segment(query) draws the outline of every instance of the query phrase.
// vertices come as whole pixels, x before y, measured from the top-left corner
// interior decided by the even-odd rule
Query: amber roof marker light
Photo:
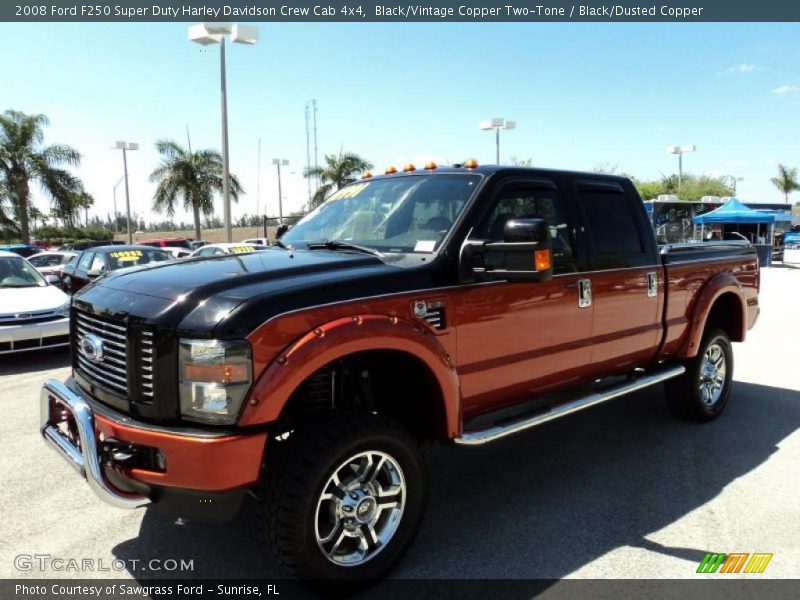
[[[397,169],[393,166],[390,166],[386,168],[385,173],[386,174],[388,175],[397,173]]]
[[[437,168],[437,164],[433,161],[429,161],[425,164],[424,169],[427,170],[434,170]]]
[[[412,172],[416,170],[416,168],[412,163],[408,163],[403,167],[403,171],[406,172]]]
[[[371,172],[367,171],[368,172],[363,173],[361,177],[361,179],[368,179],[373,177],[373,175]]]
[[[477,160],[473,159],[467,159],[463,164],[464,167],[468,169],[474,169],[478,167],[478,163]]]

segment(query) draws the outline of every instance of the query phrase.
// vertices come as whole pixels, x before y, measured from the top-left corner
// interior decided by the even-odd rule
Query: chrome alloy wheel
[[[396,532],[400,523],[406,501],[406,485],[402,470],[396,460],[386,453],[378,451],[365,451],[352,456],[337,467],[325,485],[318,501],[315,518],[315,533],[318,546],[329,560],[339,566],[356,566],[367,562],[385,548]]]
[[[699,389],[702,400],[709,406],[715,405],[719,400],[722,394],[726,379],[726,360],[724,351],[720,345],[715,343],[711,345],[706,349],[701,363],[698,384]]]

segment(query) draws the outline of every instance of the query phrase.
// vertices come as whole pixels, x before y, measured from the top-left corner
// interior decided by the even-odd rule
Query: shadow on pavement
[[[559,579],[619,546],[636,546],[699,563],[704,553],[702,548],[668,548],[644,538],[715,498],[726,485],[762,464],[777,450],[776,445],[800,427],[800,394],[793,390],[736,382],[726,413],[715,422],[702,425],[677,421],[667,412],[660,388],[617,400],[485,447],[467,448],[440,446],[428,450],[431,486],[427,515],[416,542],[392,576],[398,578]],[[191,523],[176,527],[174,520],[150,509],[143,519],[139,536],[116,546],[113,554],[122,559],[164,557],[194,559],[193,573],[168,575],[173,577],[228,578],[277,578],[279,574],[258,545],[253,507],[247,505],[234,522],[227,525]],[[382,583],[370,592],[382,596]]]
[[[66,367],[70,366],[70,353],[68,347],[54,349],[36,350],[17,353],[0,355],[0,376],[7,375],[15,375],[29,373],[35,373],[41,371]]]

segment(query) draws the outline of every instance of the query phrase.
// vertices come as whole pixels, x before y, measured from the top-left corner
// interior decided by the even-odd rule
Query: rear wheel
[[[364,413],[345,413],[299,427],[286,442],[277,442],[269,449],[265,478],[266,491],[260,521],[267,547],[287,574],[305,579],[368,580],[380,578],[393,567],[412,542],[420,523],[426,498],[426,484],[422,458],[416,440],[400,425],[379,415]]]
[[[718,329],[705,333],[697,356],[686,362],[686,372],[681,376],[668,381],[665,388],[667,402],[672,412],[683,418],[699,421],[709,421],[719,416],[727,404],[732,386],[733,366],[733,356],[731,343],[726,331]]]

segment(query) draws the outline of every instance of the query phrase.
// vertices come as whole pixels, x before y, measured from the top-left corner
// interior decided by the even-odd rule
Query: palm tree
[[[791,192],[800,190],[800,180],[798,180],[798,172],[797,168],[791,168],[779,163],[778,168],[779,173],[777,177],[771,178],[770,180],[785,196],[786,203],[789,203],[789,196]]]
[[[156,143],[156,148],[163,158],[160,166],[154,170],[150,177],[151,182],[158,184],[154,198],[154,210],[165,213],[170,217],[174,215],[176,201],[182,196],[184,209],[193,211],[196,239],[201,240],[201,213],[207,216],[213,214],[213,192],[221,192],[223,185],[223,163],[220,153],[212,150],[188,151],[174,141],[168,140],[161,140]],[[236,176],[230,175],[230,194],[235,201],[243,190]]]
[[[345,153],[341,152],[337,155],[324,155],[326,166],[313,167],[305,170],[304,175],[307,178],[313,177],[318,178],[321,184],[315,192],[310,202],[310,208],[314,208],[323,202],[328,194],[355,180],[359,174],[374,167],[372,164],[354,153]]]
[[[0,177],[3,181],[15,213],[19,220],[19,230],[23,242],[28,243],[30,239],[29,223],[30,183],[37,182],[58,206],[69,201],[69,197],[82,187],[79,179],[60,166],[78,166],[81,158],[78,151],[66,145],[55,145],[45,146],[43,128],[50,123],[46,116],[41,114],[29,115],[15,110],[7,110],[0,117]]]
[[[10,216],[13,211],[5,184],[0,179],[0,239],[4,239],[8,240],[19,234],[15,221]]]

